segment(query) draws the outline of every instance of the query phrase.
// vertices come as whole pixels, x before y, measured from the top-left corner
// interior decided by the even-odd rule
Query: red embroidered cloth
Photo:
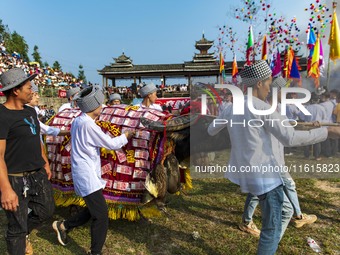
[[[141,201],[141,197],[144,190],[144,183],[147,173],[163,158],[163,145],[164,143],[163,134],[155,131],[149,130],[143,127],[140,122],[141,117],[157,121],[163,121],[170,117],[170,116],[156,110],[150,109],[144,109],[133,106],[120,105],[118,106],[103,108],[102,112],[97,123],[102,129],[106,133],[113,137],[118,136],[127,129],[132,129],[136,131],[136,135],[122,149],[114,151],[101,148],[101,155],[102,177],[108,181],[104,191],[104,195],[108,203],[114,203],[130,205],[139,205]],[[46,144],[52,172],[52,183],[55,190],[65,194],[75,196],[73,186],[71,170],[71,140],[69,136],[63,137],[59,136],[55,137],[51,136],[46,136]],[[72,122],[82,112],[78,109],[65,109],[50,120],[49,125],[66,130],[70,130]]]

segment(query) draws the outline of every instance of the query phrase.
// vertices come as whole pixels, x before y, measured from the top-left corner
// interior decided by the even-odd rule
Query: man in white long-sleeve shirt
[[[305,122],[327,122],[327,115],[325,109],[319,103],[319,97],[314,91],[311,95],[310,103],[306,105],[305,106],[305,107],[311,115],[306,115],[302,112],[299,113],[299,119]],[[313,145],[309,145],[305,146],[304,150],[304,154],[305,158],[309,158],[310,157],[311,149],[315,160],[320,161],[321,159],[320,155],[321,153],[321,143],[314,143]]]
[[[321,101],[320,105],[324,108],[326,113],[326,117],[325,122],[333,123],[333,112],[335,108],[336,104],[331,100],[329,92],[326,92],[321,95]],[[326,157],[330,157],[335,156],[337,151],[338,147],[337,139],[331,139],[329,138],[321,144],[321,148],[322,154]]]
[[[296,189],[296,185],[293,179],[288,172],[281,172],[281,177],[284,184],[284,192],[292,206],[294,211],[293,216],[291,223],[297,228],[299,228],[306,224],[310,224],[314,223],[317,219],[316,215],[302,213]],[[258,197],[249,193],[248,194],[245,204],[242,218],[242,222],[239,226],[240,230],[244,231],[251,234],[255,236],[260,236],[260,232],[252,220],[254,212],[259,202]],[[287,81],[282,77],[280,76],[272,80],[271,88],[277,88],[279,92],[286,86]],[[284,149],[291,147],[284,148],[282,144],[278,142],[280,156],[276,157],[280,160],[279,164],[284,166]],[[278,104],[280,107],[277,107],[277,111],[280,112],[281,103],[281,98],[280,93],[278,95]],[[272,94],[268,97],[272,100]],[[289,119],[294,119],[287,116],[285,116]],[[285,233],[281,232],[281,236]],[[289,98],[289,95],[286,96]]]
[[[71,146],[72,144],[71,159],[72,176],[76,194],[80,196],[85,200],[86,206],[83,211],[62,222],[58,221],[53,222],[53,229],[57,232],[58,241],[63,245],[67,245],[67,232],[73,228],[84,224],[92,218],[91,231],[91,251],[87,254],[100,254],[105,241],[108,228],[108,211],[106,202],[102,192],[106,184],[105,180],[101,178],[100,147],[112,150],[116,150],[127,144],[129,138],[133,135],[133,131],[128,131],[118,137],[112,138],[103,132],[100,127],[94,121],[99,117],[104,99],[104,94],[98,86],[84,88],[75,99],[83,114],[76,118],[72,124],[71,133]]]
[[[40,130],[41,135],[64,136],[69,134],[70,132],[67,130],[62,130],[58,128],[46,125],[39,120]],[[32,99],[27,105],[35,109],[38,115],[39,96],[38,91],[38,86],[32,82],[31,81],[32,86],[32,90],[33,94]]]
[[[68,101],[68,102],[61,105],[58,111],[59,112],[63,111],[65,109],[73,108],[75,107],[74,98],[77,94],[78,92],[79,94],[80,88],[78,87],[71,87],[71,88],[67,90],[66,94]]]
[[[275,254],[281,237],[287,226],[292,216],[293,212],[292,208],[283,190],[283,182],[279,171],[263,171],[265,166],[268,170],[269,168],[282,169],[284,166],[279,149],[279,142],[286,146],[301,146],[325,140],[328,135],[339,136],[340,129],[334,127],[314,129],[310,131],[297,131],[292,127],[286,127],[288,123],[284,126],[280,123],[286,118],[275,111],[271,114],[261,115],[255,114],[248,107],[247,101],[248,97],[252,97],[252,102],[255,109],[260,110],[266,110],[272,108],[265,101],[270,89],[270,85],[272,81],[271,71],[268,65],[265,61],[260,61],[251,66],[246,66],[240,73],[243,83],[249,87],[252,87],[251,95],[245,96],[244,101],[244,115],[239,115],[233,114],[233,107],[226,108],[217,118],[229,121],[216,125],[215,121],[209,126],[208,131],[210,135],[215,135],[225,127],[227,127],[229,132],[232,146],[230,157],[228,165],[237,170],[225,173],[227,178],[241,187],[241,191],[245,193],[250,193],[259,197],[262,217],[262,227],[257,254],[264,255],[271,254]],[[252,125],[243,126],[239,123],[248,123],[249,120],[253,120]],[[242,171],[245,169],[258,169],[258,171]],[[254,119],[258,122],[256,126]],[[258,123],[263,123],[263,125],[258,125]]]

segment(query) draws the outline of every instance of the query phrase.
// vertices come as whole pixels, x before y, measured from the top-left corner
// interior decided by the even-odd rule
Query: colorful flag
[[[319,87],[319,83],[320,71],[319,67],[320,55],[320,40],[321,39],[317,38],[316,43],[314,47],[314,51],[311,62],[311,67],[308,73],[308,76],[312,77],[314,80],[315,86],[316,88]]]
[[[334,61],[340,58],[340,36],[339,27],[337,19],[336,11],[334,9],[333,16],[332,24],[331,26],[329,39],[328,43],[330,46],[330,59]]]
[[[316,42],[316,38],[313,27],[312,27],[310,23],[308,29],[307,42],[307,46],[309,50],[309,54],[307,58],[307,71],[308,73],[311,67],[312,58],[314,50],[314,47]]]
[[[238,68],[236,58],[236,54],[234,54],[234,57],[232,65],[232,82],[235,84],[237,84],[237,80]]]
[[[312,49],[314,46],[316,42],[316,39],[313,27],[309,24],[309,26],[307,38],[307,45],[309,49]]]
[[[299,69],[300,69],[297,61],[295,56],[293,56],[292,64],[290,69],[289,78],[294,79],[292,80],[296,80],[298,81],[298,85],[301,86],[302,86],[301,75],[300,77]]]
[[[220,55],[220,69],[221,79],[220,83],[223,84],[224,84],[224,81],[226,77],[225,70],[225,65],[224,58],[221,50]]]
[[[225,65],[223,55],[221,50],[220,55],[220,73],[221,73],[225,70],[225,66],[223,65]]]
[[[266,35],[264,35],[262,47],[262,60],[267,60],[267,42]]]
[[[274,57],[274,59],[272,67],[272,76],[275,77],[281,75],[281,68],[282,70],[281,63],[281,56],[279,50],[277,49],[276,57]]]
[[[324,60],[323,48],[322,44],[322,40],[320,40],[319,43],[320,43],[319,48],[319,68],[320,76],[323,76],[324,68],[325,67]]]
[[[251,25],[249,29],[248,40],[246,54],[246,61],[247,65],[251,65],[251,61],[250,58],[251,52],[253,52],[254,45],[253,34],[252,27]]]
[[[289,78],[290,73],[292,65],[292,64],[294,57],[294,52],[291,46],[287,50],[284,60],[283,75],[284,78]]]

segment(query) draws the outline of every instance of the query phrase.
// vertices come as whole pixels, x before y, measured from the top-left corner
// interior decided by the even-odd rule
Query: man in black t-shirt
[[[34,254],[32,248],[27,238],[32,229],[38,226],[53,215],[55,206],[54,203],[51,183],[48,181],[51,177],[51,171],[40,140],[40,128],[36,112],[33,108],[24,105],[32,100],[32,89],[31,80],[37,75],[27,76],[23,70],[19,68],[14,68],[4,73],[0,77],[0,82],[2,86],[0,90],[6,95],[6,102],[0,106],[0,118],[2,123],[0,127],[0,183],[1,205],[5,211],[8,221],[8,226],[6,234],[7,249],[10,255]],[[28,215],[28,209],[32,210]]]

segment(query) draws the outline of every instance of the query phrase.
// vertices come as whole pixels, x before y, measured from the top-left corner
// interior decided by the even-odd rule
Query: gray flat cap
[[[120,100],[121,102],[121,96],[117,93],[113,93],[115,94],[111,94],[109,97],[109,101]]]
[[[67,90],[66,95],[68,99],[69,99],[81,90],[80,89],[79,87],[75,87],[73,88],[69,88],[71,89]]]
[[[92,86],[82,90],[76,95],[74,99],[81,110],[81,111],[86,113],[94,110],[101,106],[104,101],[104,95],[100,87],[96,86]]]
[[[152,83],[148,83],[150,84],[145,85],[141,88],[139,89],[139,93],[143,98],[152,93],[156,91],[157,91],[157,87]]]
[[[0,92],[9,90],[22,84],[29,80],[33,80],[36,76],[38,74],[34,74],[30,76],[27,76],[23,69],[19,68],[13,68],[9,70],[0,75],[0,82],[3,87],[1,89],[0,87]]]

